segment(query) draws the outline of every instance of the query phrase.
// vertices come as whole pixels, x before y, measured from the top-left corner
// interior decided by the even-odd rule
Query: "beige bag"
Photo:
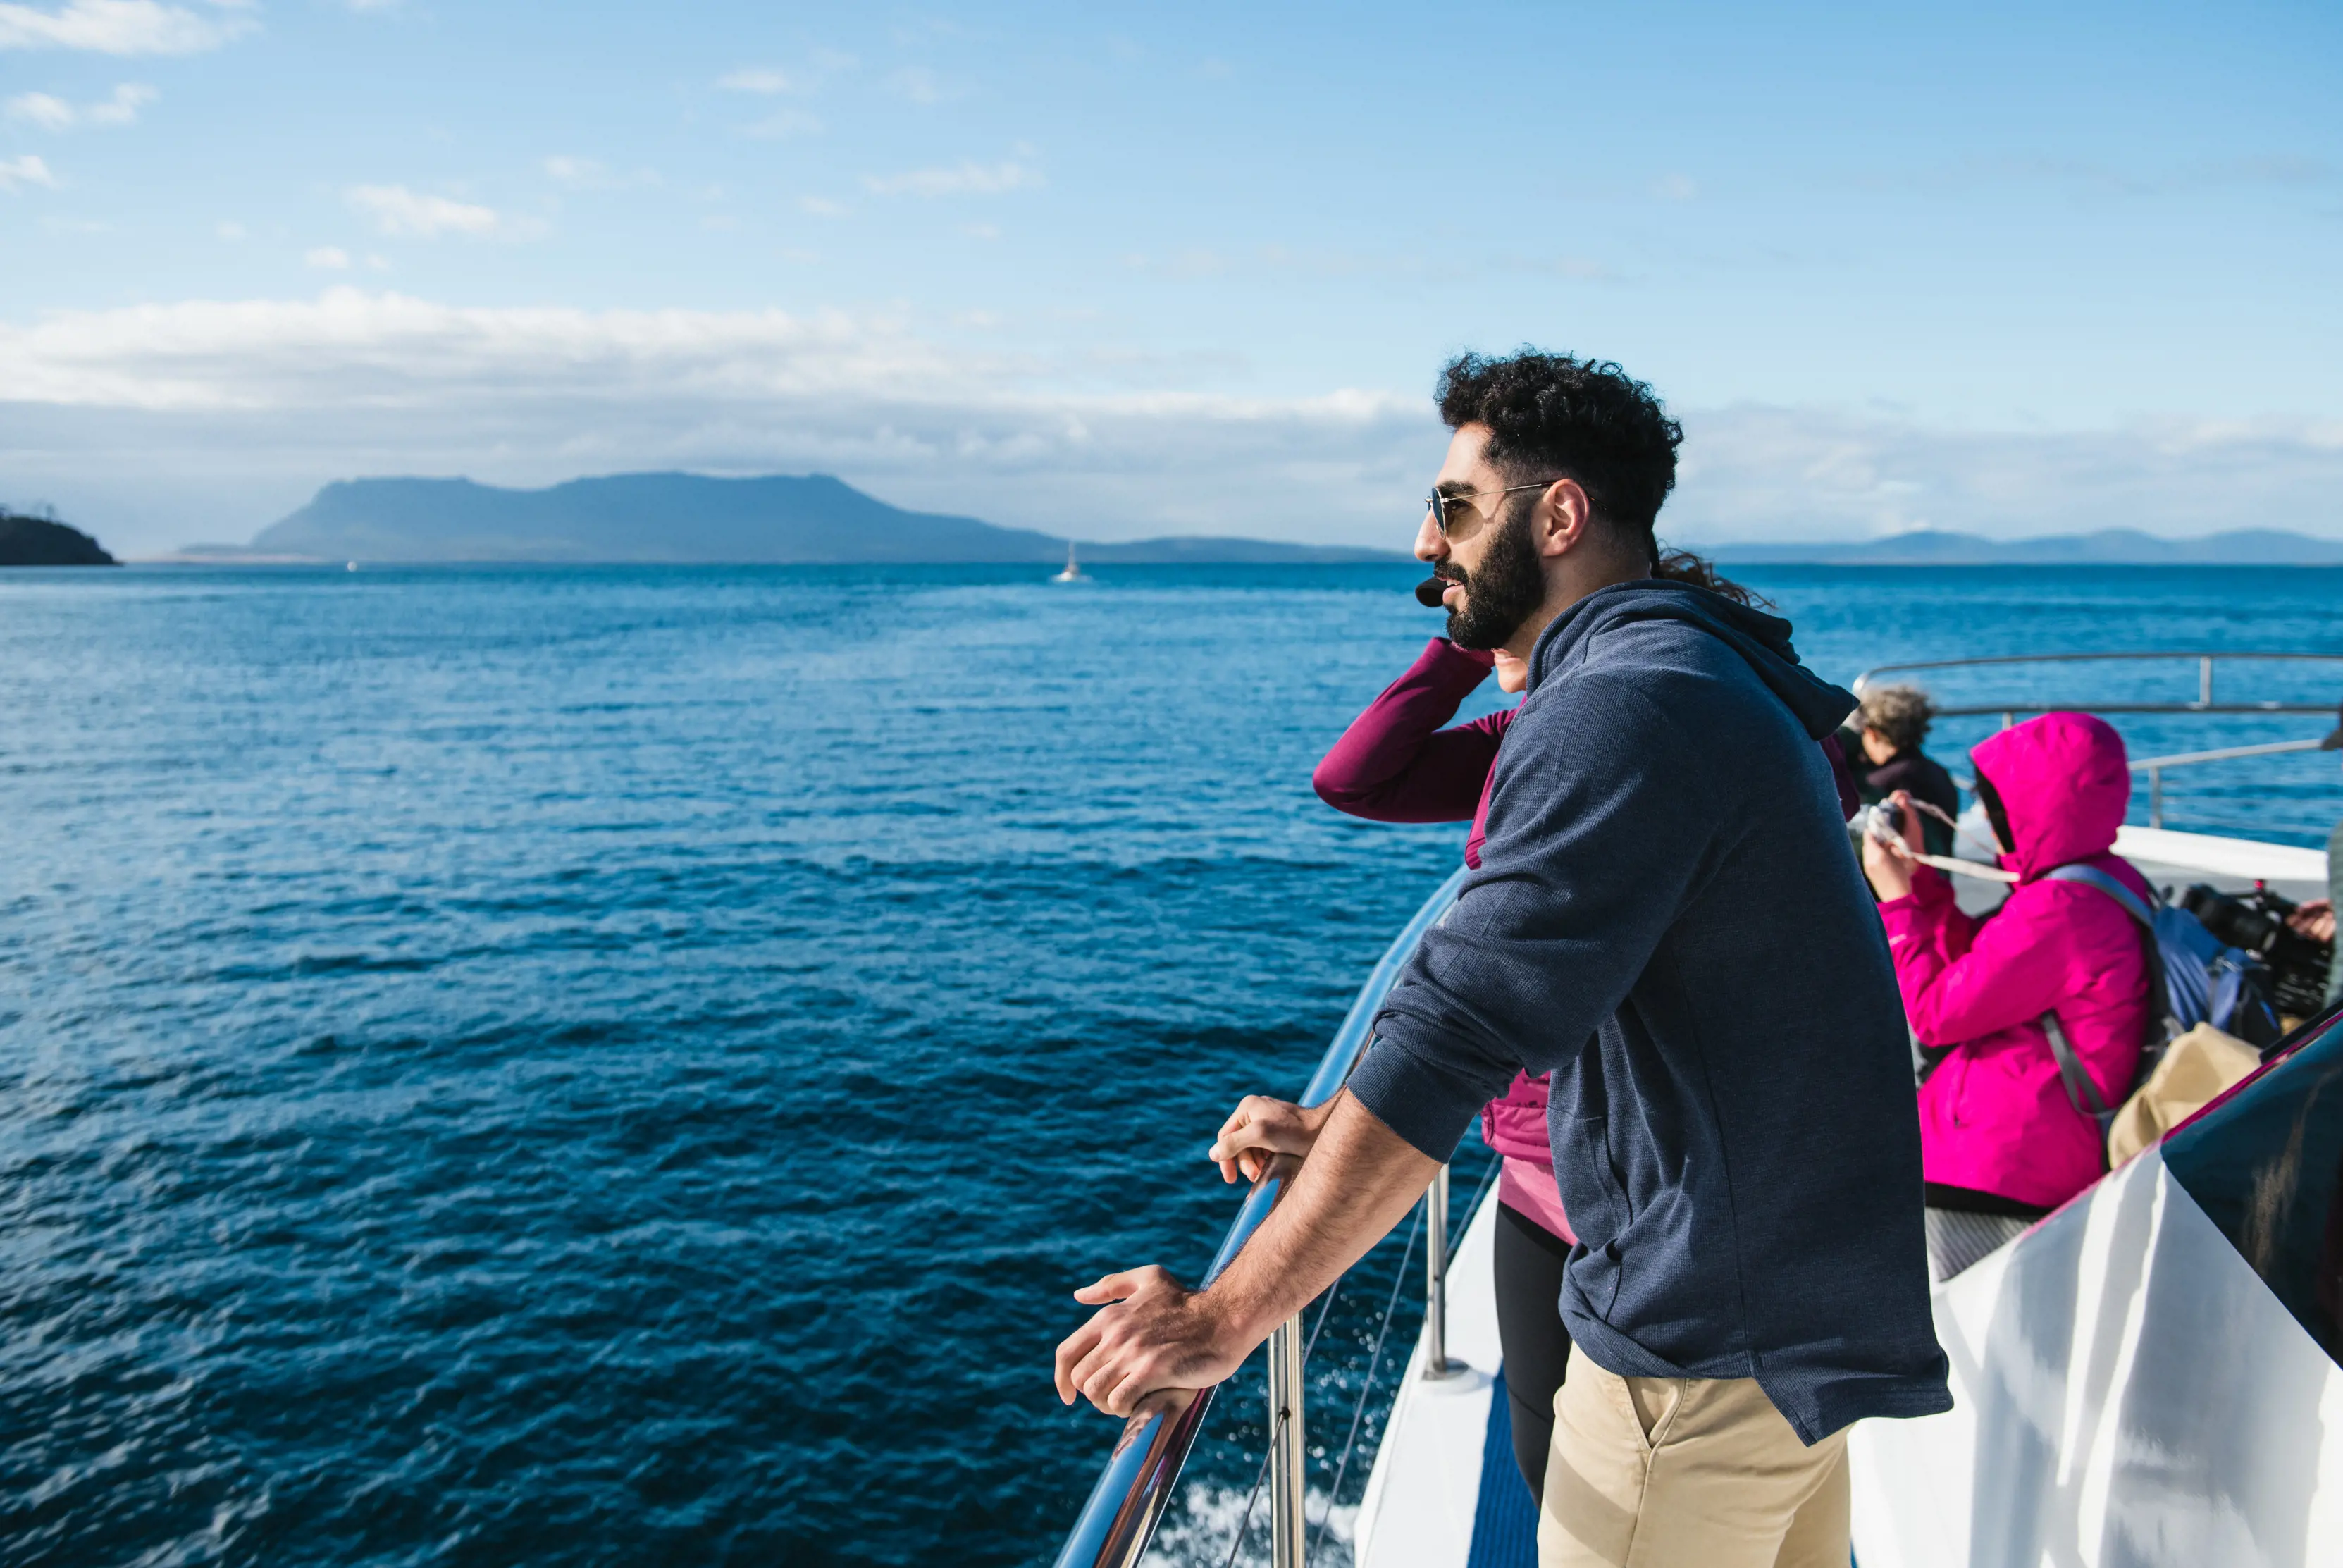
[[[2146,1083],[2117,1113],[2108,1131],[2107,1151],[2110,1168],[2118,1167],[2252,1072],[2260,1063],[2260,1053],[2241,1040],[2201,1022],[2173,1041]]]

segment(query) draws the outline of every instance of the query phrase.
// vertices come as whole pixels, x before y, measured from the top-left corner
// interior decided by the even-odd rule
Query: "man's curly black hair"
[[[1706,588],[1745,604],[1763,600],[1716,575],[1708,563],[1684,551],[1662,548],[1653,538],[1657,514],[1675,483],[1676,454],[1684,432],[1646,384],[1633,378],[1617,364],[1525,348],[1504,359],[1466,353],[1444,366],[1436,394],[1442,418],[1453,429],[1477,423],[1492,430],[1486,458],[1514,484],[1568,476],[1584,488],[1598,520],[1644,548],[1655,577]]]
[[[1451,361],[1443,371],[1437,395],[1442,418],[1451,429],[1475,423],[1491,428],[1487,459],[1516,483],[1566,475],[1581,484],[1601,520],[1632,535],[1651,533],[1661,507],[1674,485],[1676,451],[1684,434],[1646,384],[1629,377],[1618,364],[1524,350],[1502,360],[1471,353]]]

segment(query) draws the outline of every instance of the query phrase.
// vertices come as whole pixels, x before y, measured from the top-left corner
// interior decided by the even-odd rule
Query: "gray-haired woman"
[[[1849,727],[1858,729],[1857,744],[1848,748],[1861,799],[1874,804],[1902,789],[1953,819],[1959,813],[1959,792],[1947,770],[1920,750],[1936,711],[1926,691],[1916,686],[1893,685],[1866,690]],[[1946,821],[1922,814],[1924,846],[1929,854],[1946,855],[1952,852],[1953,830]]]

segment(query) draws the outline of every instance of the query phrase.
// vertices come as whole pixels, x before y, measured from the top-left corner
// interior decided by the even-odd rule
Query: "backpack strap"
[[[2111,896],[2141,927],[2146,944],[2149,986],[2148,1037],[2140,1069],[2141,1082],[2161,1055],[2163,1046],[2184,1030],[2180,1020],[2175,1015],[2155,910],[2124,882],[2096,867],[2077,863],[2059,866],[2046,873],[2044,879],[2086,884]]]
[[[2149,987],[2147,1036],[2135,1076],[2134,1091],[2146,1080],[2162,1053],[2162,1045],[2178,1031],[2173,1020],[2154,910],[2136,891],[2103,869],[2082,864],[2066,864],[2050,869],[2044,879],[2087,884],[2114,899],[2142,930],[2146,950],[2146,974]],[[2102,1168],[2107,1165],[2107,1138],[2117,1112],[2105,1104],[2054,1012],[2045,1012],[2040,1020],[2057,1063],[2066,1095],[2077,1112],[2090,1119],[2098,1129]]]
[[[2113,876],[2094,867],[2077,863],[2059,866],[2045,874],[2045,879],[2082,883],[2094,887],[2114,898],[2135,920],[2152,933],[2155,926],[2154,913],[2139,895]]]
[[[2092,1121],[2100,1132],[2099,1144],[2103,1170],[2107,1163],[2107,1140],[2117,1112],[2107,1106],[2087,1072],[2084,1069],[2054,1011],[2046,1011],[2039,1019],[2058,1067],[2066,1094],[2076,1111]]]

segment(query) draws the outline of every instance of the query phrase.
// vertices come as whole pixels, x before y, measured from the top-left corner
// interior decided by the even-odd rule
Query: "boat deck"
[[[1429,1341],[1421,1334],[1408,1363],[1361,1505],[1354,1548],[1357,1568],[1534,1568],[1535,1505],[1513,1462],[1508,1403],[1503,1395],[1493,1273],[1497,1203],[1493,1190],[1482,1199],[1452,1260],[1448,1271],[1447,1377],[1427,1378]]]

